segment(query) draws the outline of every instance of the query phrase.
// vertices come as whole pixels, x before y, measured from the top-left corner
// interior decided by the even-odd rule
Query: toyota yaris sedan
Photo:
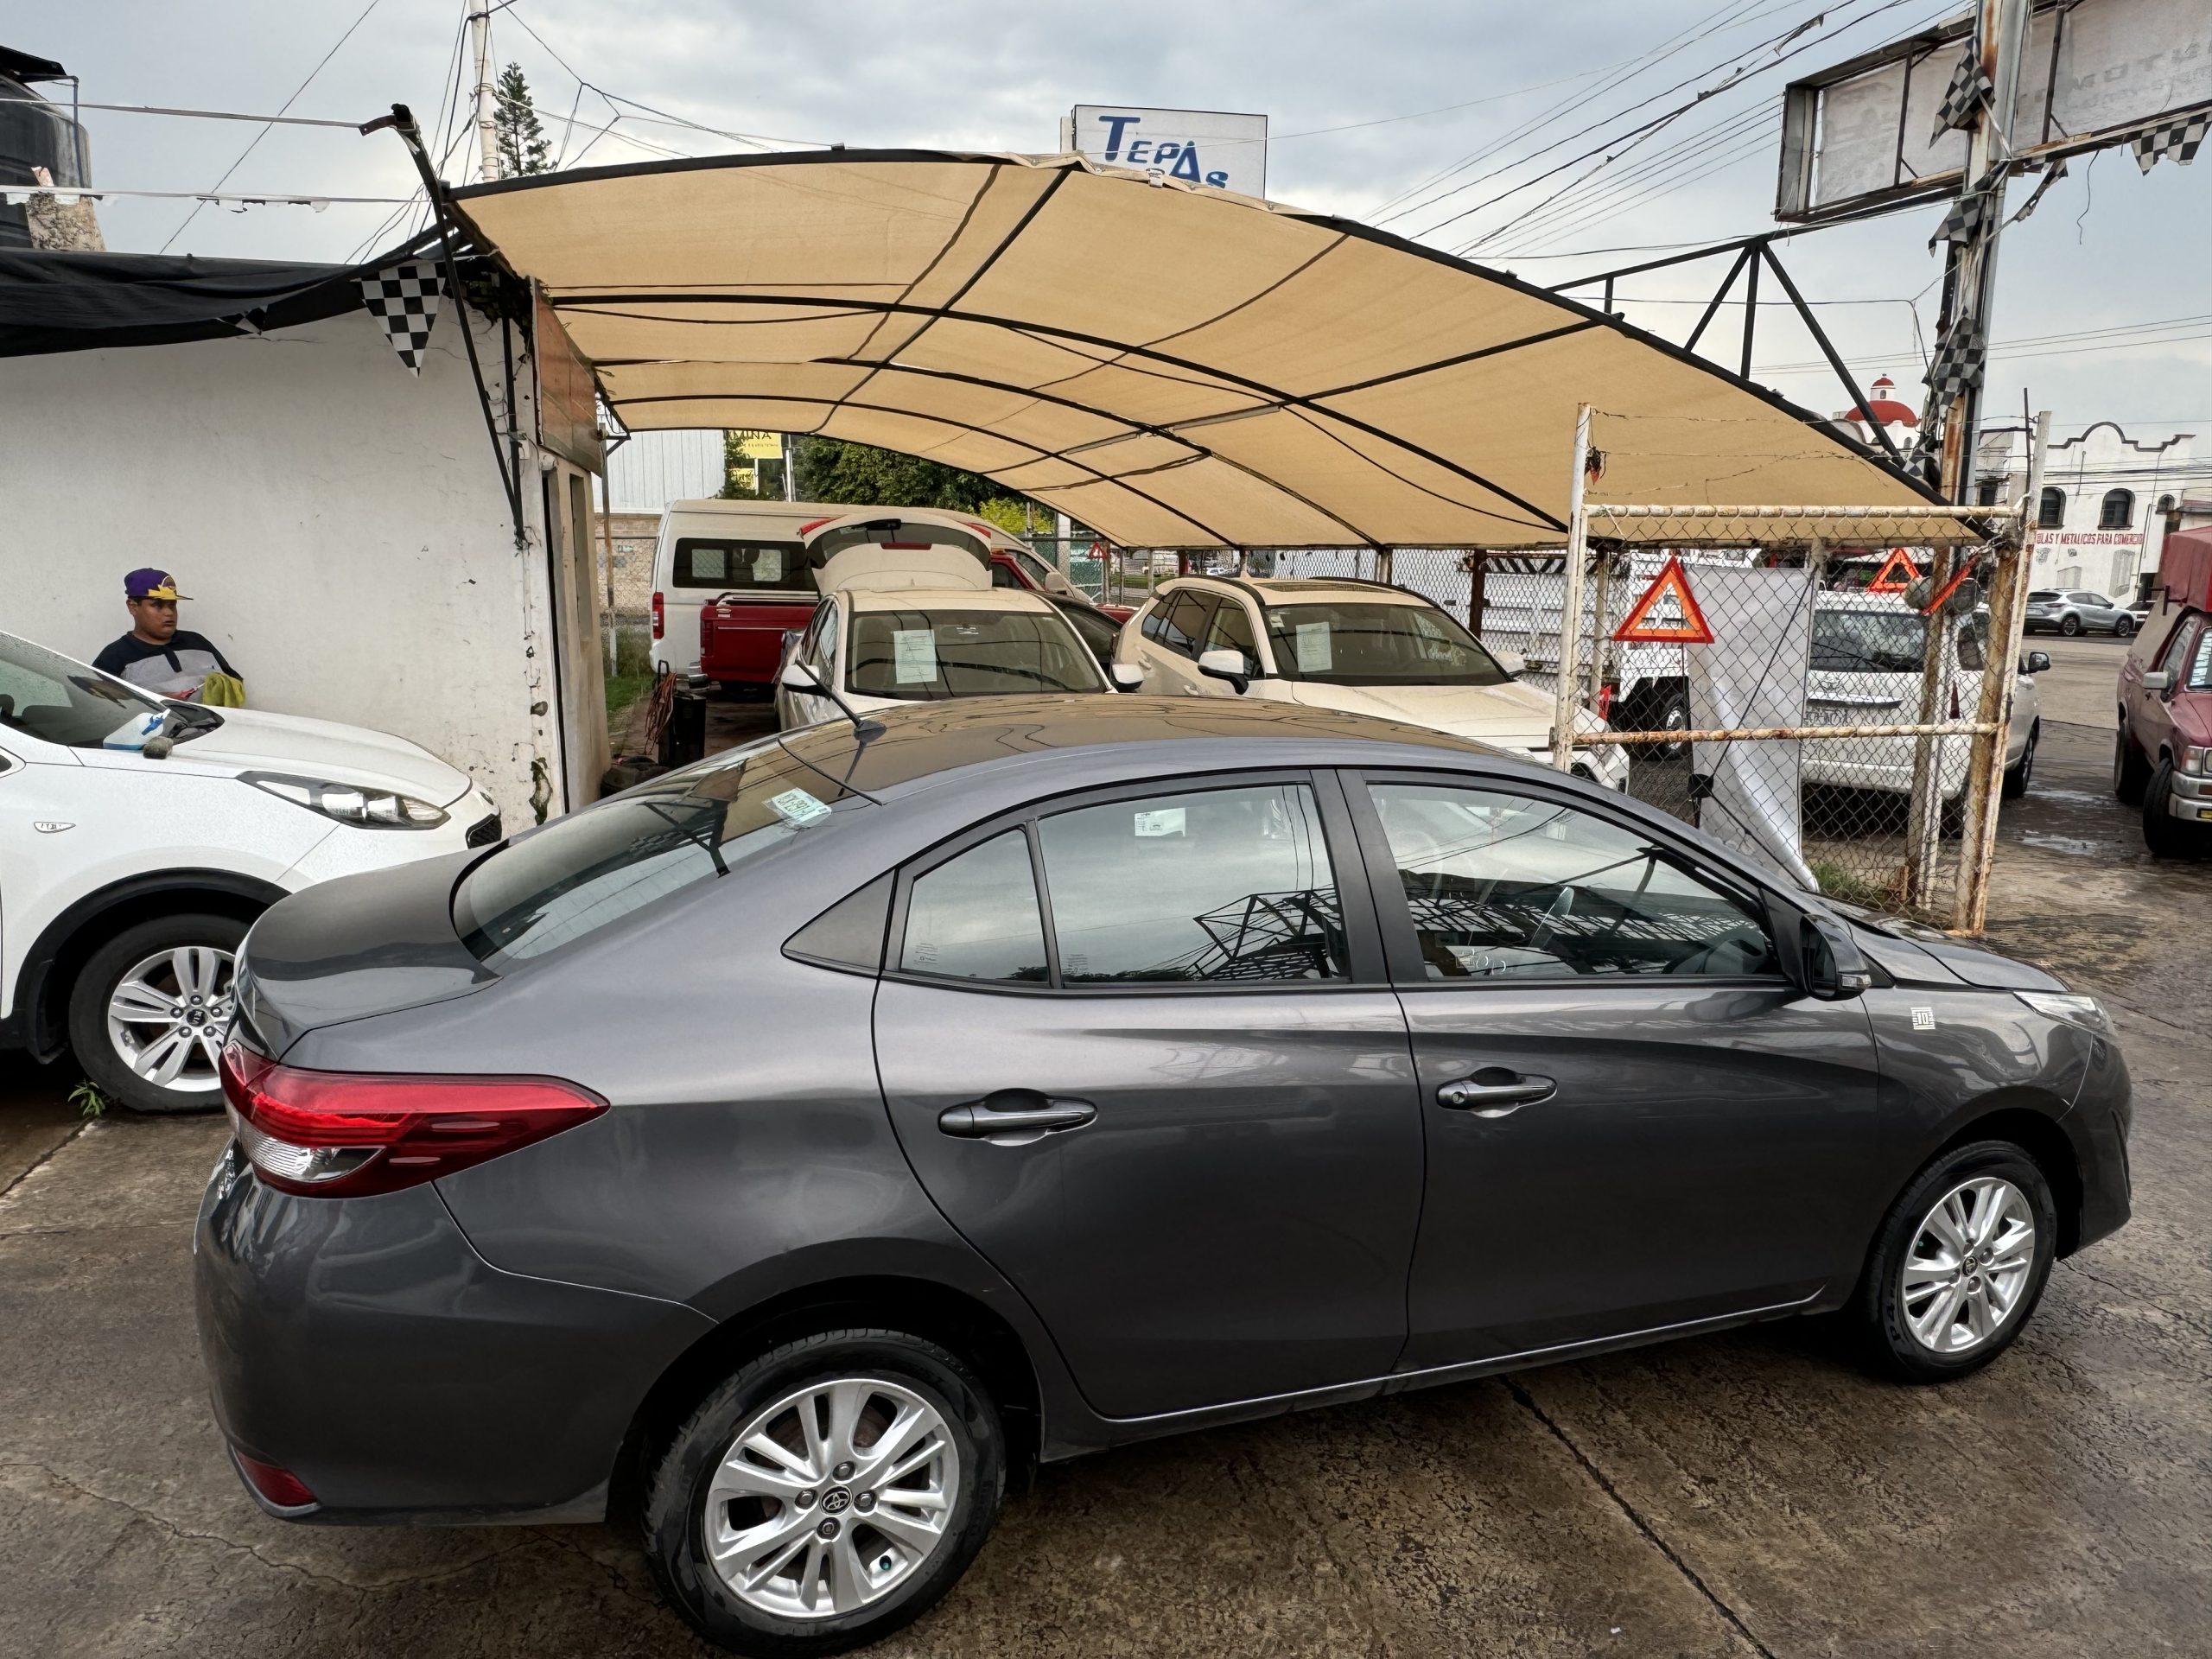
[[[1288,704],[1126,696],[976,699],[823,724],[711,758],[499,846],[321,886],[269,911],[246,940],[226,1082],[236,1134],[207,1192],[195,1237],[199,1321],[218,1417],[244,1481],[272,1514],[320,1522],[626,1521],[638,1525],[660,1587],[701,1633],[741,1653],[830,1653],[884,1635],[940,1598],[982,1548],[1007,1489],[1035,1465],[1164,1434],[1797,1314],[1840,1313],[1897,1376],[1940,1382],[1984,1365],[2019,1336],[2054,1261],[2127,1217],[2128,1079],[2105,1014],[2046,973],[1973,948],[1853,919],[1621,794],[1435,731]]]

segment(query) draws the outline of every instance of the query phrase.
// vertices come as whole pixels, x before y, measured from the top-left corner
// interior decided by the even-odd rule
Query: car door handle
[[[1096,1118],[1096,1107],[1087,1101],[1062,1097],[1049,1097],[1036,1090],[1014,1089],[996,1091],[980,1101],[951,1106],[940,1114],[938,1122],[942,1132],[958,1138],[983,1139],[1001,1145],[1025,1145],[1047,1133],[1080,1128]]]
[[[1503,1068],[1491,1067],[1478,1071],[1469,1077],[1445,1084],[1437,1090],[1437,1103],[1449,1109],[1471,1111],[1475,1116],[1493,1118],[1506,1116],[1524,1105],[1550,1098],[1557,1088],[1552,1078],[1516,1074]]]

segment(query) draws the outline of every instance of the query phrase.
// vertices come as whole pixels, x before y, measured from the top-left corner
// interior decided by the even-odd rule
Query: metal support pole
[[[782,434],[782,488],[783,499],[787,501],[798,500],[795,471],[796,440],[792,434]]]
[[[1745,315],[1743,327],[1739,377],[1749,380],[1751,372],[1758,300],[1758,285],[1762,258],[1751,256],[1746,262],[1746,278]],[[1758,251],[1762,255],[1766,251],[1762,244]]]
[[[479,4],[467,14],[472,34],[476,82],[474,92],[475,121],[480,142],[480,182],[493,181],[500,177],[496,134],[494,90],[491,73],[489,48],[489,10]]]
[[[2031,441],[2025,494],[2018,510],[2018,547],[2009,569],[1995,582],[1992,594],[1991,637],[1976,718],[1978,723],[1994,723],[1995,730],[1974,740],[1969,776],[1969,798],[1953,915],[1953,930],[1978,938],[1985,930],[2003,774],[2023,642],[2026,593],[2031,586],[2040,492],[2051,416],[2047,410],[2037,416]]]
[[[1563,773],[1571,771],[1580,636],[1583,626],[1582,607],[1587,533],[1585,498],[1592,409],[1587,403],[1579,405],[1573,448],[1569,499],[1569,531],[1562,575],[1562,601],[1555,682],[1555,709],[1551,741],[1553,766]]]
[[[1603,691],[1611,648],[1611,626],[1609,611],[1611,578],[1613,558],[1610,552],[1601,553],[1594,562],[1595,583],[1592,609],[1591,653],[1586,706],[1594,712],[1604,707]]]
[[[1382,583],[1391,583],[1394,580],[1394,548],[1383,547],[1376,550],[1376,579]]]

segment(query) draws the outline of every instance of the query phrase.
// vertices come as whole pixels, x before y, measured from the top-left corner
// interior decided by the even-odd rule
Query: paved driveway
[[[2102,732],[2053,727],[2031,800],[2005,813],[1994,931],[2108,998],[2119,1014],[2139,1090],[2137,1221],[2057,1270],[2031,1332],[1990,1372],[1938,1390],[1877,1383],[1834,1356],[1817,1325],[1780,1325],[1171,1441],[1053,1468],[1009,1510],[976,1567],[943,1606],[882,1653],[967,1656],[1092,1654],[2139,1655],[2212,1649],[2212,1129],[2202,1102],[2212,1074],[2200,925],[2212,912],[2212,867],[2156,869],[2103,790]],[[702,1651],[654,1600],[640,1561],[618,1533],[601,1528],[356,1531],[289,1527],[262,1518],[236,1486],[207,1418],[188,1308],[188,1218],[225,1132],[219,1120],[75,1122],[58,1102],[70,1075],[0,1071],[0,1655],[664,1656]]]

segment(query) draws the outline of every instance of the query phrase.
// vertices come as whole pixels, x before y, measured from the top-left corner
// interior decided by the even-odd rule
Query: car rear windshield
[[[1025,611],[900,610],[861,612],[852,620],[847,685],[856,695],[906,700],[935,700],[979,696],[1102,691],[1106,688],[1096,658],[1058,614]]]
[[[1491,686],[1507,683],[1511,677],[1463,626],[1444,611],[1425,605],[1342,601],[1269,607],[1264,614],[1280,677],[1338,685],[1418,684]]]
[[[82,664],[11,636],[0,634],[0,727],[59,745],[99,749],[110,736],[118,737],[118,747],[137,747],[147,716],[162,713],[162,705],[136,694],[121,683]]]
[[[470,952],[498,969],[535,957],[601,930],[664,896],[728,874],[735,866],[800,836],[831,833],[841,808],[868,804],[793,758],[772,738],[761,745],[726,752],[521,836],[473,867],[457,885],[453,902],[454,925]]]
[[[671,581],[673,587],[721,591],[812,594],[815,590],[814,576],[804,563],[799,542],[760,542],[685,537],[677,539],[673,556]]]
[[[1922,668],[1926,649],[1925,618],[1909,611],[1815,608],[1811,630],[1809,666],[1815,671],[1840,672],[1916,672]]]
[[[832,528],[817,536],[809,548],[810,562],[817,569],[842,551],[867,543],[893,549],[948,546],[962,549],[988,563],[991,551],[982,537],[951,525],[887,518]]]
[[[2062,601],[2065,597],[2060,590],[2036,590],[2028,594],[2027,600],[2030,604],[2047,604]]]

